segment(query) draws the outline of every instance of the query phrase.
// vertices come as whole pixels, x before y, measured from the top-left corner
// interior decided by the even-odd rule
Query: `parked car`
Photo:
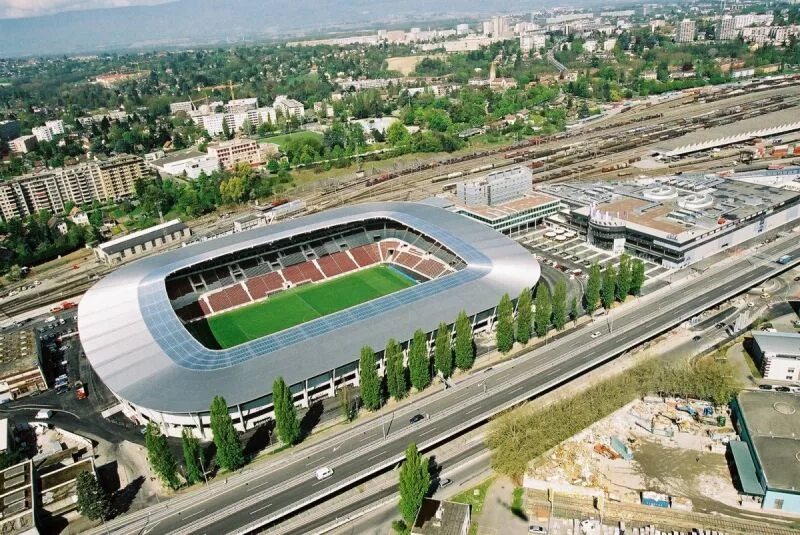
[[[528,529],[528,533],[533,534],[546,534],[548,529],[542,526],[535,525],[531,525]]]
[[[702,337],[700,335],[696,335],[691,339],[695,342],[700,341]]]
[[[775,391],[782,392],[791,392],[791,388],[787,386],[778,386],[774,388]]]
[[[452,484],[452,480],[448,478],[443,478],[445,479],[440,479],[438,486],[441,489],[446,487]]]
[[[760,384],[758,388],[762,390],[773,390],[773,385],[767,384]]]
[[[601,336],[602,333],[600,331],[596,331],[591,334],[591,338],[594,339],[600,336]]]

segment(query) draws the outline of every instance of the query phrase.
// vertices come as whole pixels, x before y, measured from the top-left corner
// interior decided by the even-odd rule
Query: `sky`
[[[153,5],[165,3],[172,0],[0,0],[0,19],[17,18],[23,18],[54,14],[69,11],[149,5]]]

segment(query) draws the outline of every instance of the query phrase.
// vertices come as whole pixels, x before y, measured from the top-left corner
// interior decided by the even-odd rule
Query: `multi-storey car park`
[[[415,330],[422,329],[430,340],[440,321],[452,325],[461,309],[467,312],[476,331],[492,327],[497,304],[505,292],[514,298],[525,288],[533,288],[541,275],[538,263],[516,242],[480,223],[435,207],[413,203],[371,203],[333,210],[203,242],[130,263],[107,276],[84,295],[79,311],[80,337],[92,367],[121,402],[127,415],[139,423],[156,422],[168,435],[177,435],[186,427],[199,437],[209,438],[209,405],[214,395],[224,395],[236,426],[243,431],[272,416],[271,388],[275,378],[283,376],[301,407],[334,394],[339,387],[359,384],[358,357],[362,346],[374,347],[378,372],[384,374],[383,348],[391,337],[406,347]]]

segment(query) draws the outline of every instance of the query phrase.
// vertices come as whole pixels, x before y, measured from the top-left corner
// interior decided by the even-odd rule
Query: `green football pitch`
[[[331,280],[303,286],[275,294],[264,301],[217,315],[212,316],[207,319],[209,329],[221,348],[229,348],[371,300],[406,288],[415,284],[412,280],[392,268],[385,266],[377,266]]]

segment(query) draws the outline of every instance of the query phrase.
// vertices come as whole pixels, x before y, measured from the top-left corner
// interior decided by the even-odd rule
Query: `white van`
[[[46,409],[42,409],[37,412],[35,419],[41,420],[45,420],[50,418],[52,416],[53,412],[54,411]]]
[[[323,467],[316,470],[315,475],[316,475],[316,479],[321,481],[330,477],[333,475],[333,470],[328,467]]]

